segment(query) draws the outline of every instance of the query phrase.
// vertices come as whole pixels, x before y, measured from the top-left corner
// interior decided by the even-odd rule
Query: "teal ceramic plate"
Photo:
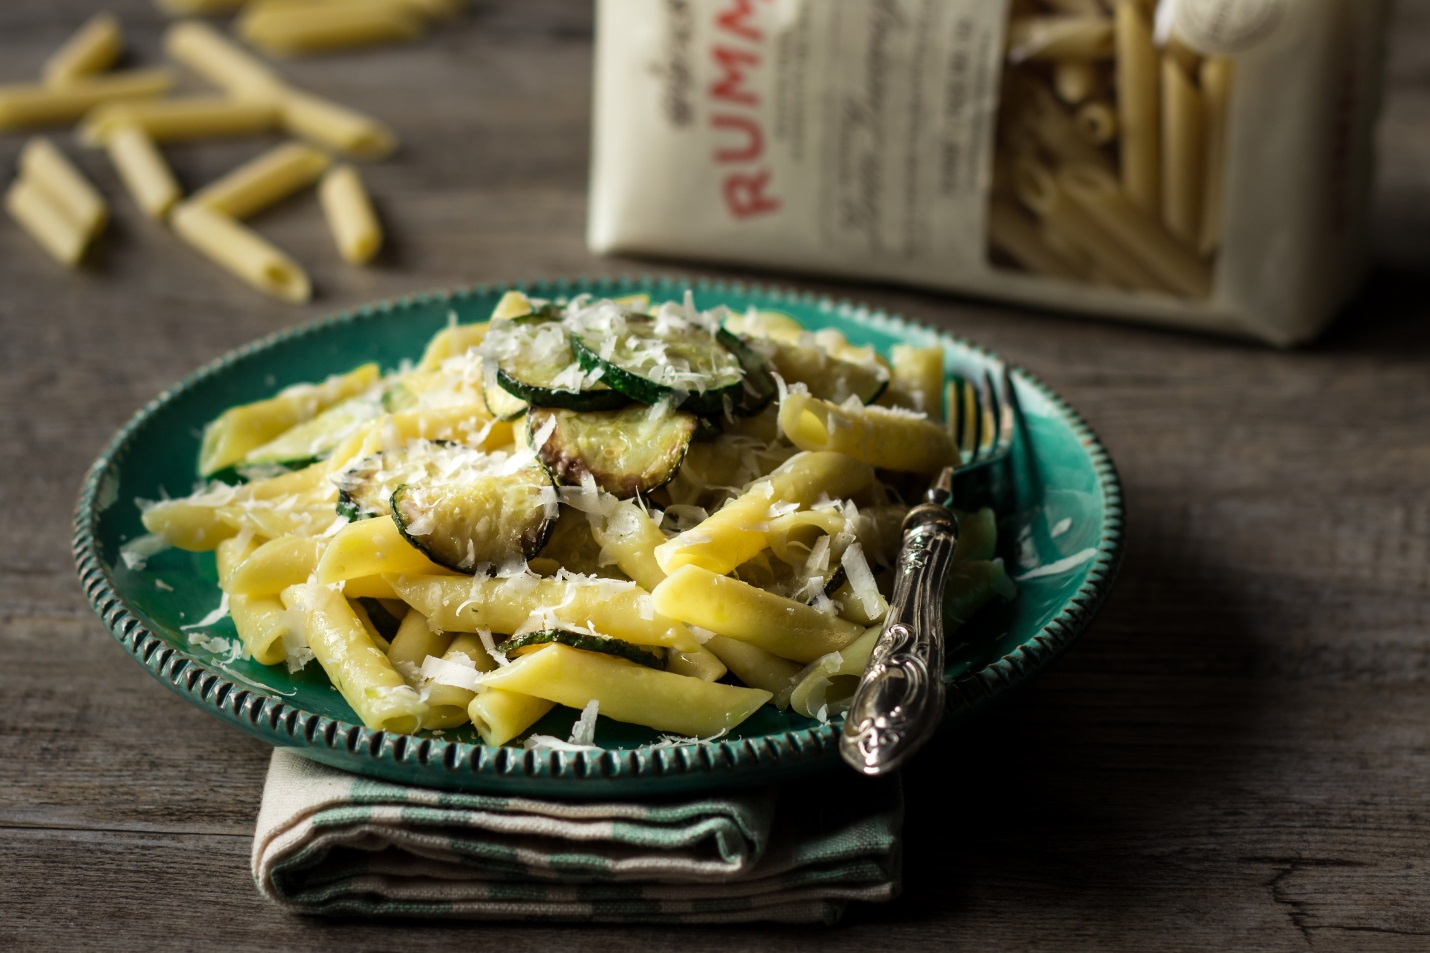
[[[119,556],[121,544],[143,533],[135,501],[190,491],[202,426],[226,408],[374,359],[389,367],[419,355],[425,341],[455,314],[463,322],[485,319],[505,288],[481,287],[378,304],[265,339],[225,356],[163,393],[135,416],[94,464],[84,484],[75,515],[75,551],[80,580],[91,602],[120,645],[150,673],[196,706],[272,744],[296,749],[310,758],[359,773],[434,787],[582,797],[654,795],[763,783],[837,766],[837,727],[766,707],[724,739],[698,744],[660,744],[653,732],[600,719],[597,753],[484,747],[469,734],[403,736],[366,729],[314,664],[295,675],[243,659],[229,619],[213,620],[220,600],[212,555],[166,550],[131,570]],[[1000,546],[1020,590],[1016,601],[984,612],[949,654],[949,719],[961,720],[986,707],[1053,662],[1086,627],[1107,595],[1120,556],[1123,520],[1120,488],[1112,462],[1092,431],[1064,401],[1033,377],[1015,370],[1013,378],[1022,421],[1000,509]],[[949,370],[968,374],[993,359],[985,350],[871,308],[801,293],[705,281],[602,278],[515,286],[544,298],[591,292],[604,297],[648,291],[658,300],[676,297],[692,286],[699,307],[768,308],[790,312],[809,327],[836,327],[856,344],[870,343],[885,352],[897,342],[944,346]],[[565,738],[574,714],[557,709],[532,730]]]

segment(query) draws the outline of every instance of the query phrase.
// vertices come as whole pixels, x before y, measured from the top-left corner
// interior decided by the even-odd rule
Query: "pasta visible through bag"
[[[219,582],[246,652],[262,664],[319,665],[364,725],[393,732],[470,730],[486,744],[510,744],[559,705],[685,737],[712,737],[734,729],[768,703],[824,720],[839,714],[843,688],[818,687],[811,678],[840,679],[863,663],[860,649],[887,610],[905,492],[956,454],[941,408],[949,380],[938,348],[901,347],[890,362],[832,332],[807,333],[785,315],[697,311],[691,299],[650,306],[647,299],[543,301],[510,292],[484,324],[450,326],[434,335],[421,362],[384,373],[372,364],[226,411],[205,430],[200,472],[223,477],[191,495],[145,506],[145,529],[185,550],[217,549]],[[637,323],[654,347],[722,348],[739,355],[747,391],[727,412],[706,417],[696,444],[740,463],[722,472],[740,485],[674,484],[624,499],[586,479],[539,484],[525,523],[561,520],[537,554],[489,545],[489,536],[517,523],[481,494],[486,482],[530,472],[553,431],[537,413],[501,419],[486,396],[451,405],[441,397],[473,379],[479,396],[493,386],[491,368],[525,368],[535,343],[512,351],[502,324],[557,322],[595,340],[594,329]],[[963,613],[1011,590],[993,548],[996,525],[988,512],[971,518],[964,586],[953,593]],[[553,346],[522,384],[531,400],[578,400],[582,367],[602,358]],[[860,436],[831,449],[801,450],[797,418],[827,404]],[[809,395],[876,365],[897,383],[866,407],[853,394],[839,406]],[[638,379],[620,381],[619,396],[641,412],[617,417],[576,410],[567,421],[656,418],[676,412]],[[761,362],[777,334],[785,347],[820,348],[820,359],[787,361],[808,379],[781,381],[778,401]],[[245,470],[263,447],[317,447],[278,472]],[[421,500],[460,499],[466,509],[406,510],[411,487],[422,488]],[[454,562],[466,539],[497,555],[475,564]],[[888,447],[918,442],[922,457],[890,458]],[[223,214],[191,199],[174,216]]]

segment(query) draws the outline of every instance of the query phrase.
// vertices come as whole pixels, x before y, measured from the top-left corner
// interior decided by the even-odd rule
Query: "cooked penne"
[[[313,147],[300,143],[286,143],[268,150],[234,169],[193,194],[190,201],[238,219],[247,218],[315,182],[331,162],[326,155]]]
[[[891,353],[892,372],[888,388],[878,403],[906,408],[925,414],[933,421],[943,420],[944,374],[944,350],[940,347],[920,347],[900,344],[892,346]]]
[[[613,719],[690,737],[708,737],[729,730],[744,721],[773,696],[767,691],[704,681],[649,668],[621,659],[552,643],[482,677],[484,686],[535,696],[578,709],[596,700],[599,713]]]
[[[1162,220],[1168,231],[1188,248],[1195,248],[1200,240],[1204,181],[1205,120],[1202,96],[1175,57],[1165,54],[1161,61],[1162,83]]]
[[[1197,248],[1203,256],[1210,256],[1221,243],[1225,210],[1225,183],[1228,117],[1232,75],[1232,60],[1225,58],[1205,59],[1200,70],[1200,84],[1204,99],[1206,128],[1204,161],[1203,214]]]
[[[279,598],[271,595],[263,596],[236,595],[230,597],[228,605],[230,615],[247,654],[260,664],[275,665],[283,661],[286,655],[285,644],[301,634],[301,626],[294,614],[287,609]]]
[[[881,627],[873,626],[848,645],[816,659],[793,677],[794,685],[789,695],[789,705],[800,714],[813,718],[828,717],[839,714],[846,709],[868,664],[869,658],[881,632]]]
[[[368,727],[398,733],[412,733],[422,725],[428,713],[427,705],[416,691],[407,685],[370,636],[344,597],[326,586],[305,584],[288,588],[282,595],[283,605],[304,615],[303,633],[307,644],[337,690]]]
[[[277,98],[280,120],[286,131],[331,149],[362,159],[378,159],[390,154],[397,148],[397,138],[387,126],[350,108],[309,93],[288,89]]]
[[[77,79],[62,87],[38,85],[0,85],[0,132],[35,126],[71,123],[102,104],[144,100],[163,95],[171,89],[175,81],[174,71],[162,68],[96,75]]]
[[[537,721],[555,707],[555,702],[542,698],[489,687],[485,687],[468,704],[468,716],[482,741],[489,745],[502,745],[526,731]]]
[[[347,164],[333,168],[324,176],[319,187],[319,199],[335,242],[342,257],[352,264],[365,264],[373,258],[381,247],[383,238],[382,230],[369,197],[355,169]]]
[[[273,103],[257,100],[244,100],[218,96],[193,96],[185,98],[114,104],[101,107],[86,116],[79,130],[81,140],[92,146],[101,145],[118,128],[131,124],[138,126],[157,143],[212,138],[256,135],[271,130],[278,120],[278,109]]]
[[[239,19],[238,32],[250,43],[271,53],[289,55],[325,52],[363,46],[417,40],[425,31],[423,20],[402,6],[381,0],[351,0],[336,11],[323,5],[297,5],[281,8],[259,8]]]
[[[704,644],[746,685],[768,691],[772,694],[774,704],[781,709],[787,707],[789,693],[793,687],[793,680],[800,670],[799,665],[748,642],[713,634]]]
[[[407,683],[415,688],[420,688],[423,680],[420,674],[420,666],[429,655],[441,657],[455,638],[455,634],[440,632],[433,629],[422,614],[415,610],[410,610],[404,617],[387,650],[388,658]]]
[[[566,579],[519,576],[513,578],[421,575],[388,576],[398,596],[428,617],[429,623],[445,631],[460,632],[488,631],[510,634],[525,626],[533,617],[558,625],[590,626],[597,631],[639,645],[681,648],[698,645],[684,624],[654,611],[649,594],[632,583],[591,577]]]
[[[779,418],[781,429],[795,446],[808,451],[834,452],[888,469],[924,474],[933,474],[957,461],[957,448],[945,429],[928,417],[895,408],[843,405],[815,398],[807,394],[791,393],[781,404]]]
[[[366,363],[344,374],[335,375],[320,383],[295,385],[270,398],[232,407],[205,427],[199,462],[199,475],[208,476],[243,459],[245,455],[296,425],[312,418],[327,408],[367,390],[377,383],[381,372],[375,363]],[[327,467],[316,465],[305,469],[249,484],[241,491],[244,496],[263,494],[279,496],[309,488],[324,480]]]
[[[1160,68],[1147,15],[1137,0],[1117,0],[1115,13],[1116,35],[1119,146],[1123,187],[1133,204],[1151,214],[1160,214],[1161,205],[1160,112]]]
[[[391,515],[353,521],[331,538],[316,567],[317,582],[327,585],[359,577],[391,573],[429,574],[440,575],[447,572],[409,543],[399,532]]]
[[[240,98],[274,98],[285,88],[282,79],[265,64],[228,39],[208,24],[197,21],[183,21],[170,27],[164,37],[165,51],[173,58],[193,70],[231,95]]]
[[[227,579],[221,578],[221,588],[233,595],[277,595],[290,586],[306,582],[315,571],[328,541],[310,537],[283,536],[266,541],[247,554],[235,567]]]
[[[123,183],[141,210],[151,218],[163,220],[182,198],[182,190],[174,174],[151,138],[141,127],[133,124],[122,124],[114,129],[106,139],[105,148]]]
[[[87,244],[104,228],[108,220],[108,209],[101,195],[64,154],[47,139],[36,137],[28,141],[21,151],[18,164],[20,175],[36,185],[57,209],[79,228]]]
[[[474,690],[437,681],[428,683],[427,701],[430,711],[424,722],[425,727],[440,729],[457,727],[469,721],[468,707],[476,695]],[[455,637],[445,652],[439,656],[443,662],[469,668],[476,672],[488,672],[496,668],[497,662],[486,650],[480,637],[476,634],[464,633]]]
[[[186,242],[237,277],[274,297],[295,303],[307,302],[311,296],[311,283],[305,271],[292,259],[256,233],[230,217],[203,207],[183,202],[172,211],[171,220],[174,229]]]
[[[116,62],[123,50],[123,39],[119,21],[113,14],[103,12],[93,16],[45,61],[41,71],[45,84],[53,86],[63,86],[83,77],[106,70]]]
[[[724,636],[747,642],[778,656],[800,662],[808,662],[853,641],[862,631],[861,627],[812,607],[729,577],[689,564],[675,570],[650,594],[657,611]]]
[[[60,263],[73,267],[77,266],[85,251],[87,240],[83,229],[33,181],[21,177],[12,183],[5,195],[6,209],[14,220],[23,227],[40,246]]]
[[[774,508],[786,503],[808,508],[822,495],[844,497],[857,492],[873,480],[873,470],[868,464],[837,452],[807,452],[795,456],[766,477],[752,484],[739,496],[693,528],[657,547],[655,554],[660,567],[668,574],[685,565],[696,565],[717,573],[727,573],[766,547],[765,526]]]

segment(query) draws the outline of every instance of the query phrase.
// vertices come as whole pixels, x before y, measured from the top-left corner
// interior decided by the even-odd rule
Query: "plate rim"
[[[293,747],[309,758],[364,775],[412,783],[411,771],[423,771],[421,785],[444,789],[530,792],[536,787],[570,797],[641,793],[652,779],[680,780],[680,786],[709,790],[806,773],[837,761],[838,721],[766,736],[670,746],[587,751],[527,750],[389,733],[307,711],[283,698],[239,685],[151,631],[131,610],[99,556],[97,532],[106,473],[118,474],[130,442],[161,407],[249,355],[332,328],[416,307],[515,290],[545,294],[627,289],[758,295],[771,301],[828,310],[890,333],[922,332],[986,359],[1003,360],[1001,356],[958,335],[846,297],[739,279],[649,274],[636,276],[606,275],[484,283],[406,295],[361,305],[275,332],[225,352],[163,390],[130,417],[87,470],[74,509],[72,548],[78,578],[91,606],[114,638],[157,680],[215,716],[277,747]],[[1085,581],[1040,630],[1012,651],[948,682],[947,721],[964,720],[1045,669],[1088,628],[1109,594],[1121,562],[1125,540],[1123,491],[1115,465],[1098,435],[1075,408],[1033,374],[1005,361],[1013,377],[1034,390],[1064,417],[1087,453],[1104,503],[1102,527]]]

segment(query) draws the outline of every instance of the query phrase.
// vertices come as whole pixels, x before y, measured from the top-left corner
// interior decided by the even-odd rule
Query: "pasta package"
[[[1373,128],[1379,104],[1385,0],[848,0],[601,0],[598,11],[589,244],[594,251],[709,260],[775,269],[886,280],[1100,316],[1149,321],[1291,346],[1316,337],[1354,291],[1365,269]]]

